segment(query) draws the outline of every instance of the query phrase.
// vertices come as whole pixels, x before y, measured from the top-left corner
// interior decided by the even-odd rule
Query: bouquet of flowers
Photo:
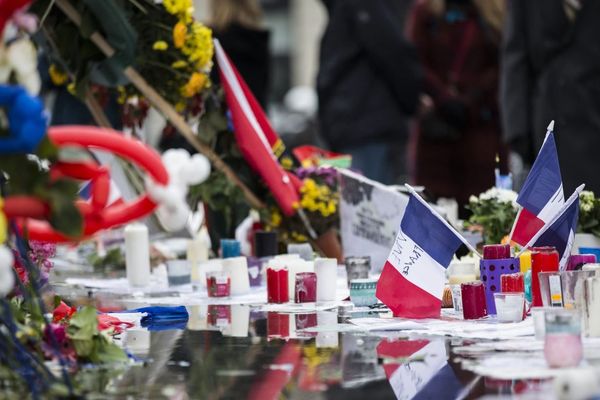
[[[471,196],[467,208],[473,213],[465,224],[467,228],[478,228],[483,230],[484,244],[493,244],[500,243],[504,237],[510,233],[514,221],[518,210],[518,206],[516,200],[518,195],[515,191],[504,189],[492,188],[476,196]]]
[[[580,206],[578,226],[578,233],[590,233],[597,237],[600,237],[600,198],[595,198],[594,192],[588,191],[582,191],[580,195]]]

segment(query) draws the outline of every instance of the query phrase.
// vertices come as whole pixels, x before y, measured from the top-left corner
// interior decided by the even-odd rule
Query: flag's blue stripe
[[[576,199],[564,212],[536,241],[534,245],[535,247],[542,246],[554,246],[557,250],[561,259],[567,246],[570,233],[575,231],[578,220],[579,208],[579,198],[577,197]]]
[[[89,181],[81,186],[79,193],[79,197],[86,200],[90,199],[91,195],[92,187],[92,185]]]
[[[522,207],[537,215],[551,199],[562,184],[562,181],[556,147],[553,133],[549,133],[547,140],[544,143],[520,192],[517,201]]]
[[[448,266],[455,252],[462,243],[461,239],[451,230],[423,204],[413,195],[411,195],[401,223],[401,232],[408,236],[437,262],[444,267]]]

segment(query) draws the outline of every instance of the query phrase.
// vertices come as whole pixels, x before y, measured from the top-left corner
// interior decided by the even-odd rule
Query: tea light
[[[297,273],[295,279],[295,303],[316,302],[317,288],[317,275],[313,272],[305,272],[301,273]]]
[[[316,302],[330,302],[336,300],[337,278],[337,260],[334,258],[317,258],[314,263],[315,272],[317,277],[317,289]]]
[[[288,283],[289,276],[287,268],[283,267],[279,268],[273,267],[267,267],[267,291],[268,303],[284,303],[289,300]]]
[[[207,293],[209,297],[229,297],[231,290],[231,281],[229,276],[226,272],[218,271],[213,272],[206,273],[206,281]]]
[[[478,319],[487,316],[487,310],[485,294],[485,289],[483,283],[479,281],[466,283],[461,283],[461,294],[463,310],[463,319]]]
[[[496,244],[489,245],[483,245],[483,259],[506,259],[511,257],[510,245]]]
[[[177,286],[182,285],[189,284],[191,280],[191,270],[189,262],[186,260],[168,260],[166,263],[167,270],[167,274],[168,282],[169,286]]]
[[[355,279],[351,281],[350,286],[350,296],[351,300],[355,306],[369,306],[377,304],[376,291],[377,279]]]
[[[518,322],[523,320],[524,300],[524,292],[516,293],[494,293],[494,296],[496,308],[497,318],[499,322]]]
[[[576,254],[570,256],[567,263],[566,270],[569,271],[580,270],[584,264],[593,264],[597,262],[595,254]]]
[[[587,278],[584,283],[584,291],[583,310],[582,315],[585,335],[589,337],[600,337],[600,277],[595,277]]]
[[[220,243],[221,249],[221,255],[223,259],[232,258],[241,256],[241,246],[240,242],[234,239],[221,239]]]
[[[363,257],[346,257],[345,262],[346,269],[347,273],[347,278],[348,288],[350,285],[350,281],[356,279],[364,279],[368,278],[371,266],[371,260],[369,256],[365,256]]]
[[[545,327],[546,331],[545,336],[544,354],[548,366],[552,368],[559,368],[574,367],[580,364],[583,357],[583,348],[581,338],[581,332],[580,317],[578,313],[571,310],[558,309],[545,312]]]
[[[520,264],[520,271],[524,274],[531,269],[532,260],[531,256],[531,252],[528,250],[524,252],[519,256]]]
[[[151,272],[150,265],[149,245],[148,228],[141,223],[127,225],[124,230],[126,254],[126,274],[130,286],[137,287],[147,286],[149,284]]]
[[[558,271],[559,265],[559,255],[554,247],[541,247],[532,249],[532,302],[533,306],[542,306],[543,304],[540,289],[540,282],[538,277],[540,272],[553,272]]]
[[[230,292],[232,296],[244,294],[248,293],[250,288],[247,261],[245,257],[235,257],[231,258],[227,258],[223,260],[223,271],[229,274],[231,284]]]

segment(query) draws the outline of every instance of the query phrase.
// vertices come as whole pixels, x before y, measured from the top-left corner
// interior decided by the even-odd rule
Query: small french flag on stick
[[[531,169],[516,201],[521,206],[511,233],[511,240],[522,246],[526,245],[537,232],[555,216],[557,212],[564,205],[564,197],[562,180],[556,146],[553,132],[554,126],[554,120],[549,125],[545,140]]]
[[[411,193],[398,233],[377,285],[376,296],[393,311],[394,316],[406,318],[434,318],[440,315],[443,291],[446,279],[445,272],[451,261],[454,254],[464,242],[475,254],[480,255],[472,246],[415,192],[413,188],[407,185]]]

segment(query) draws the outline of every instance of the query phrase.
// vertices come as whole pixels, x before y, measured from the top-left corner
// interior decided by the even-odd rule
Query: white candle
[[[249,280],[247,260],[244,256],[239,257],[235,257],[224,259],[222,260],[223,266],[223,271],[229,273],[231,280],[231,295],[239,295],[248,293],[250,287]]]
[[[231,325],[224,329],[223,334],[224,336],[239,337],[247,337],[249,332],[249,320],[250,310],[249,306],[245,305],[231,305]]]
[[[317,302],[321,302],[336,301],[337,275],[337,260],[334,258],[317,258],[314,263],[314,267],[317,278],[317,291],[316,298]]]
[[[585,279],[584,288],[584,292],[583,311],[582,315],[583,321],[583,325],[585,336],[592,337],[600,337],[600,277],[593,277]]]
[[[187,306],[189,317],[187,328],[188,330],[193,331],[206,330],[208,329],[207,318],[207,313],[208,305],[196,305],[194,306]]]
[[[140,287],[148,285],[150,280],[150,266],[149,243],[148,230],[146,226],[142,224],[130,224],[125,227],[124,231],[126,254],[126,274],[130,286]]]
[[[600,274],[597,272],[600,271],[600,263],[590,263],[588,264],[584,264],[582,267],[582,271],[595,271],[596,276],[600,276]]]
[[[187,250],[187,260],[189,263],[191,270],[191,281],[192,285],[196,286],[200,286],[205,278],[200,271],[200,265],[208,260],[208,256],[209,252],[204,240],[200,235],[196,235],[192,240],[188,241]]]
[[[316,348],[337,348],[339,345],[338,331],[327,331],[325,332],[318,332],[316,338]],[[338,323],[337,318],[337,313],[329,311],[321,311],[317,313],[317,325],[322,327],[329,326],[327,327],[337,326]]]

